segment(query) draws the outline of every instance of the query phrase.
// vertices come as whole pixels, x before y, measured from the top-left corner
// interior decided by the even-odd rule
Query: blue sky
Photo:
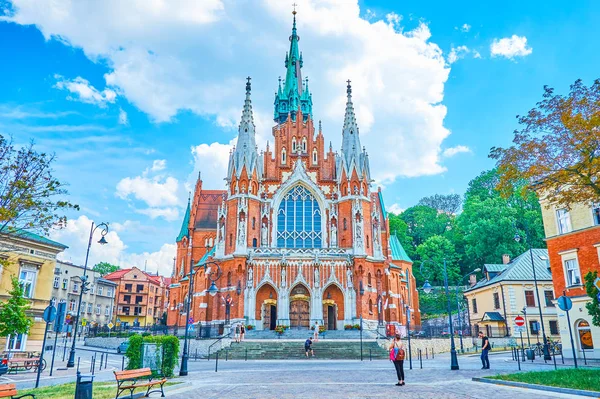
[[[243,102],[245,77],[253,76],[252,95],[260,148],[270,139],[272,104],[278,76],[284,74],[283,62],[291,27],[291,5],[280,1],[179,0],[144,3],[109,0],[102,2],[0,0],[0,76],[0,134],[11,135],[18,144],[34,140],[40,150],[56,152],[55,174],[69,183],[72,201],[82,206],[66,230],[52,235],[71,247],[62,257],[81,263],[90,220],[111,222],[110,246],[92,250],[92,261],[107,260],[129,266],[148,264],[148,269],[169,273],[187,194],[200,170],[207,188],[222,188],[229,146],[234,139]],[[309,76],[314,105],[314,118],[323,120],[324,136],[339,149],[347,78],[351,79],[362,141],[370,155],[372,174],[383,188],[388,209],[406,209],[422,197],[438,193],[463,193],[469,180],[494,165],[487,157],[490,147],[508,145],[517,126],[515,116],[527,112],[541,97],[544,84],[563,92],[579,77],[589,84],[596,78],[600,58],[593,39],[599,36],[600,5],[596,2],[506,2],[499,8],[480,2],[354,1],[344,2],[307,0],[298,2],[298,28],[304,60],[303,76]]]

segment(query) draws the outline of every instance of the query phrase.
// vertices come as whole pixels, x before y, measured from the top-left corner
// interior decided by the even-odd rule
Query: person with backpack
[[[305,353],[306,353],[306,357],[309,358],[309,351],[312,355],[312,357],[315,357],[314,352],[312,348],[312,343],[314,342],[310,339],[312,338],[310,337],[305,341],[304,345]]]
[[[405,353],[404,346],[402,342],[399,334],[396,334],[389,348],[390,354],[390,359],[393,363],[397,374],[398,382],[394,385],[401,386],[405,385],[404,378],[404,372],[403,365],[405,357]]]

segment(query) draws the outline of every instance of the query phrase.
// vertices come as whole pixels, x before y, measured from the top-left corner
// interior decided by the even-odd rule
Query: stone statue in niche
[[[285,288],[286,286],[286,269],[287,268],[283,267],[281,269],[281,287]]]
[[[224,240],[225,233],[224,229],[224,225],[222,222],[220,226],[219,237],[219,242],[223,242]]]
[[[356,225],[356,238],[357,240],[361,240],[362,238],[362,227],[360,222],[357,222]]]
[[[332,247],[337,246],[337,226],[334,224],[332,224],[331,229],[331,244],[330,244]]]
[[[347,286],[350,287],[348,288],[353,287],[353,276],[351,268],[347,268],[346,275],[347,273]]]
[[[241,219],[239,222],[238,242],[241,246],[242,245],[245,243],[246,235],[246,224],[245,219]]]
[[[263,246],[267,246],[268,242],[268,229],[267,224],[268,223],[264,222],[261,228],[261,245]]]
[[[357,195],[359,194],[358,187],[356,186],[354,186],[354,194]]]
[[[253,285],[253,269],[254,268],[250,267],[248,269],[248,276],[247,285],[248,287],[252,287]]]
[[[320,275],[319,268],[317,265],[314,270],[314,285],[315,287],[319,287],[320,285]]]

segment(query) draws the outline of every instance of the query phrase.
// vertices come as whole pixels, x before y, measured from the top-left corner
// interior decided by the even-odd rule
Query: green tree
[[[27,311],[30,309],[30,301],[23,297],[23,288],[16,277],[11,277],[12,283],[12,288],[9,292],[10,297],[7,302],[0,304],[0,336],[5,337],[9,335],[14,336],[21,334],[28,334],[33,322],[27,315]]]
[[[406,224],[408,228],[408,235],[412,237],[414,246],[417,247],[431,237],[435,235],[443,235],[451,226],[453,220],[453,216],[444,213],[440,213],[435,209],[428,206],[418,205],[407,209],[399,216]]]
[[[93,270],[97,272],[102,276],[104,276],[110,273],[120,270],[120,267],[116,265],[113,265],[107,262],[100,262],[93,267]]]
[[[422,284],[426,279],[433,285],[443,285],[444,281],[444,258],[446,261],[449,285],[459,280],[460,269],[458,263],[458,257],[453,243],[448,238],[438,235],[436,235],[429,238],[417,247],[417,252],[422,263],[422,268],[423,274],[416,273],[418,284]]]
[[[396,236],[403,247],[411,259],[415,256],[413,241],[412,237],[408,234],[408,226],[404,220],[402,220],[401,216],[393,213],[388,214],[390,234]]]
[[[585,285],[587,294],[593,299],[590,302],[586,303],[586,307],[590,316],[592,316],[592,321],[593,325],[600,327],[600,301],[598,301],[598,296],[599,290],[595,287],[594,282],[598,276],[598,272],[588,272],[585,277]]]
[[[462,204],[462,200],[459,194],[454,194],[444,195],[438,194],[421,198],[418,204],[419,205],[427,206],[442,212],[449,214],[454,214],[458,213],[460,209]]]
[[[53,176],[52,164],[55,160],[54,155],[36,152],[33,143],[16,150],[10,141],[8,141],[0,134],[0,231],[14,234],[18,234],[20,230],[33,230],[46,232],[53,227],[64,227],[67,219],[63,212],[74,209],[79,210],[78,206],[71,203],[64,199],[68,193],[63,182]]]

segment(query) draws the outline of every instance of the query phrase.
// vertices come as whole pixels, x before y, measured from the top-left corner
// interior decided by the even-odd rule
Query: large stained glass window
[[[277,225],[277,247],[290,248],[320,248],[322,244],[321,219],[321,211],[318,203],[314,196],[305,187],[298,185],[293,188],[284,196],[278,210]]]

